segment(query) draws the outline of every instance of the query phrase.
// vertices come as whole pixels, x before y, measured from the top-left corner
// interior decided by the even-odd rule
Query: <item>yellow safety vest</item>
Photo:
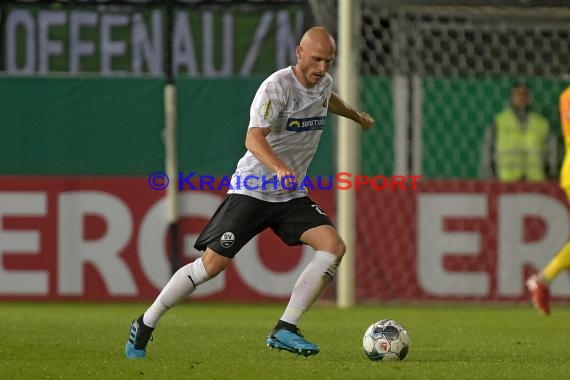
[[[508,108],[496,116],[495,121],[496,130],[495,147],[495,159],[497,178],[502,181],[515,181],[525,179],[529,181],[539,181],[544,180],[545,176],[543,159],[544,151],[544,147],[549,131],[548,121],[542,116],[534,112],[530,112],[527,117],[525,128],[522,128],[519,120],[512,109]]]

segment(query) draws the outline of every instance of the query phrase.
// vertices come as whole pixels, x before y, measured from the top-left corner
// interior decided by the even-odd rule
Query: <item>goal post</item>
[[[356,43],[359,37],[360,23],[359,0],[339,0],[338,61],[338,70],[337,74],[339,95],[349,104],[359,110],[359,83],[357,51],[358,47]],[[337,223],[340,234],[345,242],[347,250],[339,269],[337,290],[338,294],[337,299],[338,306],[342,308],[353,306],[355,301],[354,294],[354,274],[356,238],[356,232],[354,228],[356,220],[356,193],[353,187],[349,189],[337,190]],[[338,122],[337,157],[337,166],[338,172],[346,172],[354,174],[359,172],[360,161],[359,157],[360,147],[359,135],[360,130],[353,121],[345,118],[339,118]]]

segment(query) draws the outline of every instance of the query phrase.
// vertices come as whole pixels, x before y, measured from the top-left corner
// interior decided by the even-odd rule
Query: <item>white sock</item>
[[[166,311],[180,302],[190,295],[198,285],[206,281],[210,278],[205,268],[201,257],[189,264],[181,268],[175,273],[164,287],[154,302],[143,315],[143,323],[148,326],[154,328],[162,316]]]
[[[329,252],[318,250],[311,261],[303,271],[299,277],[295,285],[289,302],[284,313],[280,319],[293,325],[297,325],[300,318],[304,312],[308,310],[335,276],[336,270],[340,262],[340,258]]]

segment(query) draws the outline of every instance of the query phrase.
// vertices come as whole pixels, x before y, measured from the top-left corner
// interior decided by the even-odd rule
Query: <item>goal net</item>
[[[361,173],[370,176],[416,175],[423,176],[416,189],[409,180],[404,191],[397,187],[379,191],[369,186],[357,190],[355,287],[357,302],[385,300],[454,300],[521,301],[526,299],[524,280],[532,272],[542,267],[570,237],[569,211],[556,181],[563,151],[558,112],[558,96],[568,83],[570,55],[570,7],[555,3],[500,1],[448,1],[444,2],[363,0],[356,14],[360,14],[360,38],[357,42],[360,64],[360,108],[373,114],[377,121],[375,130],[361,134]],[[495,116],[509,104],[512,85],[518,82],[525,82],[532,91],[532,110],[542,114],[549,122],[551,135],[546,144],[545,163],[548,180],[537,183],[521,182],[505,184],[490,178],[488,168],[492,159],[488,132]],[[334,2],[312,2],[318,21],[336,31]],[[570,282],[564,274],[552,286],[553,295],[560,299],[570,299]]]

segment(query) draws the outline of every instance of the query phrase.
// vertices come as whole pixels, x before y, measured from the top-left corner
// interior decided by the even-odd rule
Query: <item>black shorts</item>
[[[217,253],[229,258],[233,258],[241,248],[255,236],[267,228],[271,228],[276,235],[288,245],[301,245],[300,237],[306,231],[312,228],[323,225],[332,225],[331,221],[323,211],[308,197],[296,198],[286,202],[269,202],[260,200],[253,197],[239,194],[229,194],[218,208],[198,238],[194,246],[198,250],[203,251],[208,247]]]

